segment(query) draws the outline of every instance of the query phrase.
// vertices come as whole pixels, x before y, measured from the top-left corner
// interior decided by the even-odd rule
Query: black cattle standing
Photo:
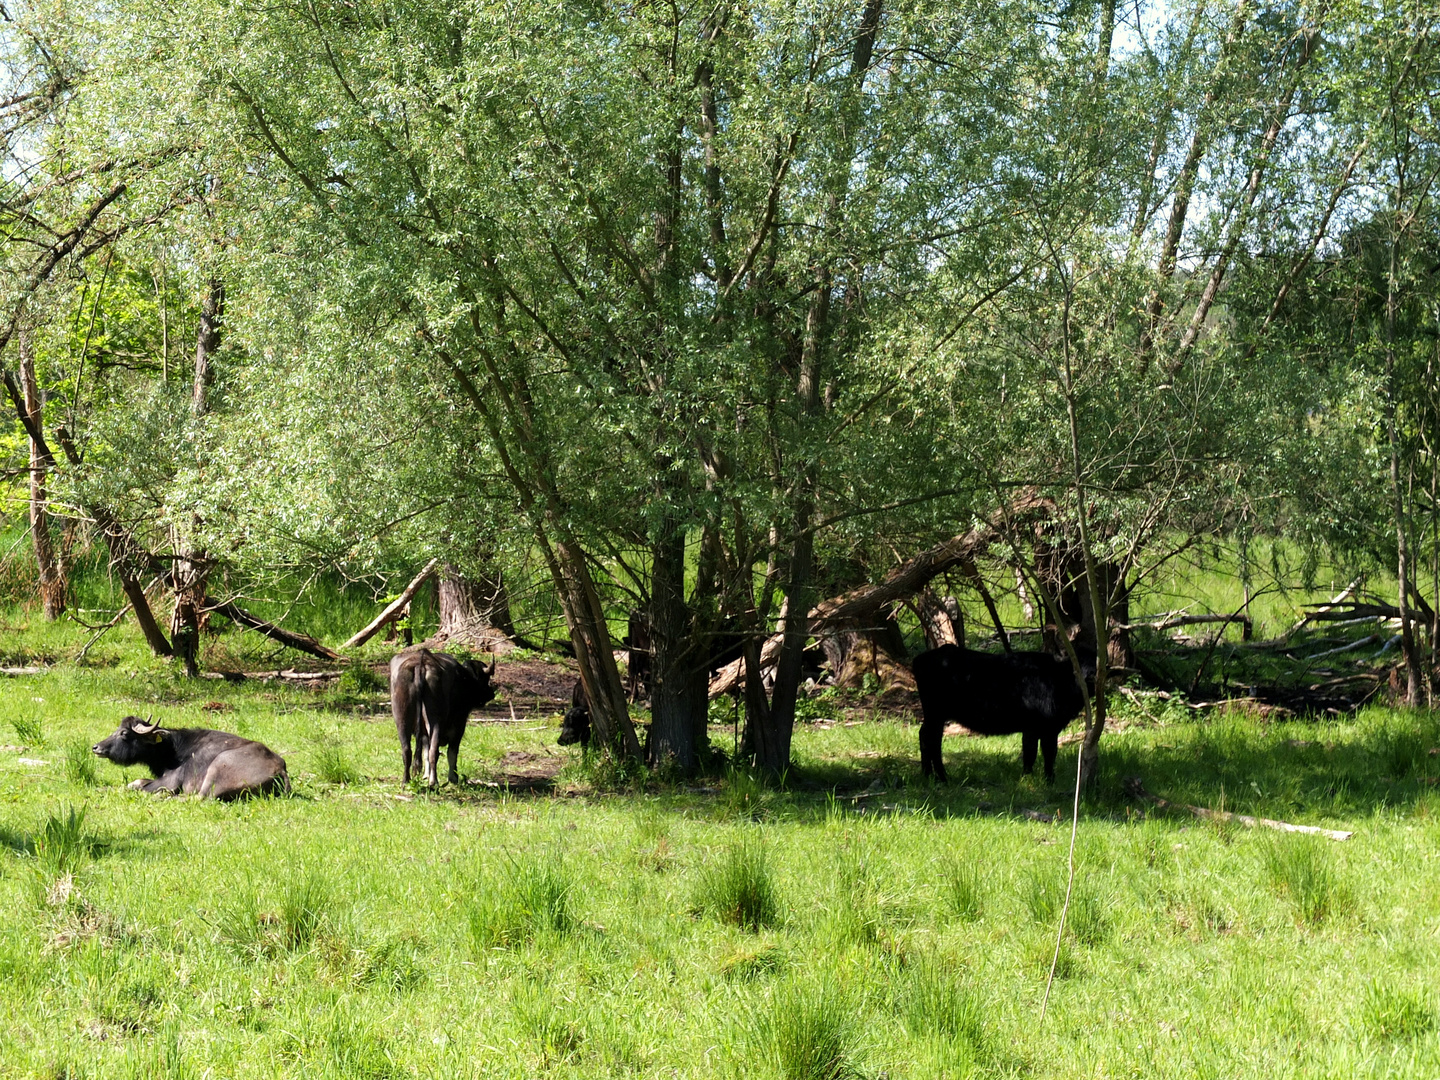
[[[923,711],[919,734],[922,773],[943,782],[947,779],[941,753],[944,724],[953,721],[980,735],[1022,734],[1022,771],[1032,773],[1038,746],[1043,753],[1046,779],[1053,782],[1059,734],[1082,710],[1084,701],[1070,661],[1042,653],[988,654],[948,644],[916,656],[912,668]],[[1093,658],[1081,653],[1082,671],[1093,681]]]
[[[404,782],[409,782],[412,763],[411,738],[415,740],[414,753],[423,755],[425,783],[432,788],[438,785],[438,748],[443,743],[447,746],[448,780],[458,784],[458,751],[470,711],[487,704],[496,694],[491,684],[497,664],[493,660],[489,668],[474,659],[463,660],[445,653],[437,653],[423,647],[398,653],[391,661],[390,680],[393,713],[401,746]]]
[[[289,792],[290,785],[284,759],[262,744],[236,735],[208,729],[164,728],[127,715],[112,736],[92,746],[92,752],[121,766],[142,765],[151,770],[152,778],[133,781],[128,787],[153,793],[180,792],[225,800],[251,794]]]
[[[561,731],[557,740],[558,745],[578,744],[589,747],[591,734],[591,722],[588,699],[581,680],[577,678],[572,694],[572,707],[564,714]]]

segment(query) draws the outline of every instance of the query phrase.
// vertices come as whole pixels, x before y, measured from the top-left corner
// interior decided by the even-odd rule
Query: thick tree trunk
[[[652,576],[650,610],[652,654],[650,703],[652,720],[647,750],[651,766],[670,765],[689,776],[697,765],[693,688],[699,652],[693,633],[693,621],[685,600],[685,533],[667,523],[662,534],[652,546]]]
[[[550,548],[552,576],[557,584],[575,652],[581,678],[590,706],[592,725],[600,742],[622,759],[637,760],[641,757],[641,747],[628,711],[628,702],[615,660],[605,612],[592,579],[583,549],[572,537],[566,535]]]
[[[513,650],[515,633],[502,572],[497,569],[472,576],[464,575],[454,564],[446,563],[441,568],[438,587],[439,625],[438,635],[449,642],[463,643],[480,650],[501,653]]]
[[[38,442],[32,437],[29,441],[30,475],[29,520],[37,569],[39,592],[44,616],[49,622],[59,619],[65,612],[68,587],[64,554],[56,550],[48,506],[47,481],[47,458]],[[43,401],[35,371],[28,333],[21,333],[18,338],[20,361],[20,378],[24,399],[24,407],[37,430],[43,422]]]
[[[864,688],[867,675],[876,679],[882,698],[906,698],[915,692],[915,684],[906,661],[906,651],[899,625],[888,610],[862,624],[857,619],[844,623],[831,623],[820,637],[820,643],[838,686],[853,689]],[[945,627],[937,644],[957,643],[954,634],[955,625],[936,597],[937,606],[932,613],[936,616],[936,625]]]
[[[924,631],[928,648],[934,648],[947,644],[955,644],[963,647],[965,643],[965,630],[962,610],[953,596],[940,596],[930,589],[925,587],[916,597],[915,610]],[[903,641],[899,651],[903,656]]]

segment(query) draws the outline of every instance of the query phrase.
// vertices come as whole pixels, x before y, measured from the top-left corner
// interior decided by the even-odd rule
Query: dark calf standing
[[[941,752],[944,725],[952,720],[974,732],[987,735],[1022,733],[1022,771],[1033,772],[1037,746],[1043,751],[1046,780],[1054,781],[1058,734],[1083,710],[1083,698],[1070,661],[1042,653],[988,654],[948,644],[916,656],[912,668],[923,711],[919,734],[922,773],[943,782],[947,779]],[[1082,668],[1088,680],[1094,680],[1094,658],[1081,653]]]
[[[249,794],[288,792],[290,785],[284,759],[260,743],[232,734],[206,729],[165,729],[128,715],[114,734],[92,747],[92,752],[121,766],[145,765],[154,778],[134,780],[128,787],[149,792],[181,792],[226,800]]]
[[[590,743],[591,731],[591,723],[588,699],[581,680],[577,678],[572,694],[572,706],[564,715],[561,730],[557,740],[558,745],[571,745],[577,743],[587,747]]]
[[[411,775],[412,757],[411,741],[414,737],[414,753],[423,755],[425,782],[432,787],[438,785],[438,758],[440,744],[447,745],[449,782],[458,783],[458,751],[470,712],[485,705],[496,696],[491,682],[497,665],[493,660],[489,668],[474,659],[462,660],[450,655],[419,648],[398,653],[391,661],[390,680],[393,713],[402,750],[403,780],[408,783]]]

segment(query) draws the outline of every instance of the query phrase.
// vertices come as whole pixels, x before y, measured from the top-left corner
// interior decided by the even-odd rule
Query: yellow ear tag
[[[153,742],[158,743],[163,742],[163,734],[157,732],[153,736]]]

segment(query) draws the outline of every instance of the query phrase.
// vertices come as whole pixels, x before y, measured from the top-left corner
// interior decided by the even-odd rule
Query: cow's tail
[[[417,755],[423,753],[422,749],[428,737],[427,733],[430,719],[427,705],[428,685],[426,678],[427,665],[426,657],[422,655],[413,669],[416,730],[415,734]]]

